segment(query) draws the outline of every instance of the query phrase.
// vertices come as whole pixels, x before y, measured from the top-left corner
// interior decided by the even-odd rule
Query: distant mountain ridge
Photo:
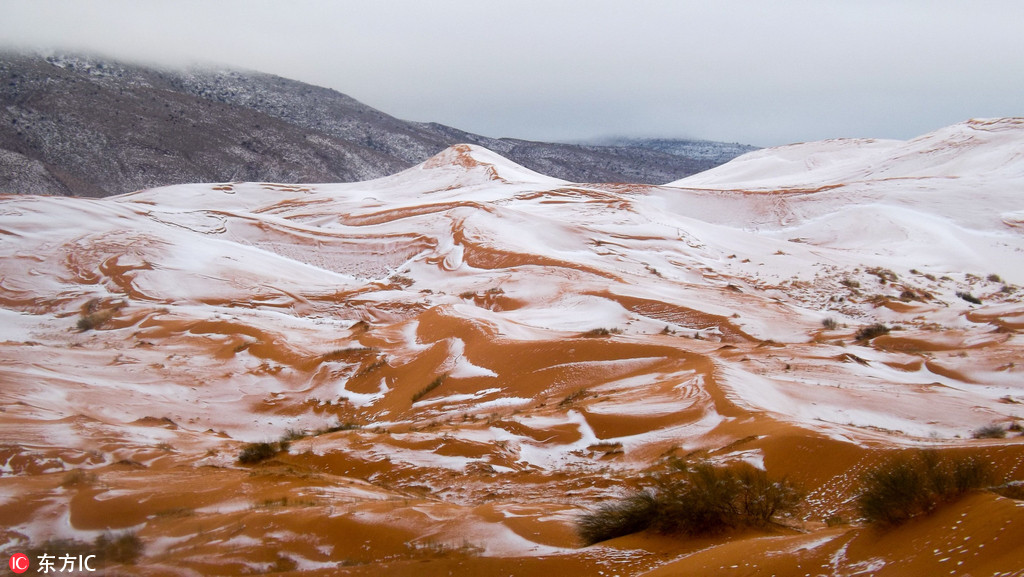
[[[594,141],[593,144],[601,146],[642,148],[695,159],[701,159],[716,163],[723,164],[736,157],[760,149],[752,145],[703,140],[656,138],[639,138],[613,137]]]
[[[392,174],[416,164],[456,143],[481,145],[533,170],[572,182],[664,183],[706,170],[745,152],[734,145],[700,142],[690,148],[632,141],[605,145],[579,145],[489,138],[439,124],[402,121],[336,91],[264,73],[205,69],[169,70],[122,63],[98,57],[64,54],[46,56],[0,52],[0,193],[102,196],[185,182],[263,181],[307,183],[360,181]]]

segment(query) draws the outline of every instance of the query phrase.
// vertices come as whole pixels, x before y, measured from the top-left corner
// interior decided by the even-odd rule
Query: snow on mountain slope
[[[146,564],[203,570],[198,551],[222,574],[267,570],[282,554],[305,571],[355,562],[395,575],[440,549],[457,558],[557,558],[587,575],[617,553],[576,550],[571,518],[580,507],[621,492],[671,457],[748,461],[794,477],[817,495],[799,520],[807,526],[851,510],[852,474],[879,451],[915,445],[960,450],[978,427],[1013,423],[1022,397],[1017,332],[1024,327],[1024,232],[1018,224],[1023,176],[1012,161],[1023,140],[1013,120],[959,125],[904,144],[860,141],[801,145],[820,157],[799,163],[796,147],[752,152],[696,185],[688,179],[673,186],[577,185],[539,175],[476,146],[459,145],[396,175],[358,184],[221,183],[185,185],[99,199],[0,197],[0,520],[0,540],[16,545],[52,537],[90,539],[103,530],[134,528],[148,544]],[[1024,470],[1024,446],[1016,439],[978,442],[1009,476]],[[292,438],[291,448],[259,467],[236,461],[243,443]],[[884,322],[889,334],[857,340],[859,328]],[[626,562],[634,573],[655,567],[644,553]],[[63,480],[73,468],[87,469],[99,482]],[[944,143],[977,131],[955,155]],[[851,554],[844,568],[866,561]]]
[[[816,189],[827,186],[877,180],[913,178],[980,178],[985,179],[1018,178],[1024,175],[1024,118],[1002,118],[998,119],[975,119],[947,127],[905,142],[889,140],[839,139],[758,150],[744,155],[726,164],[696,175],[672,182],[669,186],[718,189],[774,190],[787,189]]]

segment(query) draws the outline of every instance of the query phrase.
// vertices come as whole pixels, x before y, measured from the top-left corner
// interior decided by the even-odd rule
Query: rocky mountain
[[[730,143],[702,140],[655,138],[636,138],[614,137],[595,141],[593,144],[612,147],[630,147],[638,149],[657,151],[682,157],[706,161],[720,165],[746,153],[758,150],[755,146],[737,143]]]
[[[197,182],[262,181],[299,183],[360,181],[392,174],[423,161],[454,143],[471,143],[489,148],[524,166],[568,181],[658,183],[671,181],[713,167],[741,152],[728,144],[718,154],[702,154],[634,143],[611,146],[591,146],[489,138],[438,124],[399,120],[336,91],[263,73],[204,69],[176,70],[151,68],[78,55],[43,56],[7,53],[0,56],[0,193],[105,196],[171,184]]]

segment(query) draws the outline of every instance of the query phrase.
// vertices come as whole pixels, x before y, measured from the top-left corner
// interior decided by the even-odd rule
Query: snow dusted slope
[[[572,184],[537,174],[477,146],[458,145],[402,173],[362,183],[309,185],[233,183],[183,185],[102,199],[3,197],[0,201],[0,424],[0,520],[13,502],[29,503],[0,528],[7,543],[91,537],[99,530],[135,527],[152,545],[148,562],[204,570],[197,549],[223,573],[265,570],[284,554],[303,570],[327,569],[343,562],[375,563],[397,575],[438,547],[468,547],[482,557],[573,557],[581,573],[594,574],[593,556],[576,556],[570,522],[579,506],[615,493],[672,457],[741,460],[797,477],[815,494],[804,521],[850,514],[851,469],[877,458],[871,451],[906,446],[960,447],[979,426],[1011,424],[1023,397],[1016,333],[1024,327],[1020,152],[1024,127],[1013,119],[966,123],[906,143],[845,141],[800,145],[818,158],[801,162],[795,146],[752,153],[711,174],[662,187]],[[235,460],[242,443],[293,437],[292,447],[252,473]],[[985,444],[1008,474],[1023,470],[1019,441]],[[72,467],[92,470],[103,483],[55,488]],[[857,331],[878,322],[892,331],[857,341]],[[195,522],[172,515],[170,504],[191,509]],[[118,502],[127,513],[114,520],[100,512]],[[186,480],[158,494],[172,472]],[[283,493],[300,508],[276,509]],[[850,568],[866,560],[852,556],[840,560]],[[366,533],[365,544],[339,537]],[[223,537],[240,525],[244,538]],[[996,503],[1000,515],[1020,515]]]
[[[1024,118],[1001,118],[997,119],[976,119],[953,125],[905,142],[889,140],[840,139],[798,144],[755,151],[708,171],[670,183],[674,186],[693,188],[758,190],[815,189],[826,186],[892,179],[976,178],[987,179],[1018,178],[1024,175]]]
[[[906,142],[851,140],[834,140],[760,150],[705,173],[671,184],[685,190],[665,196],[676,209],[692,206],[702,219],[756,230],[768,235],[875,259],[878,265],[913,268],[939,276],[973,268],[998,271],[1015,283],[1024,282],[1016,243],[1003,240],[1019,238],[1021,187],[1024,182],[1024,119],[971,120]]]

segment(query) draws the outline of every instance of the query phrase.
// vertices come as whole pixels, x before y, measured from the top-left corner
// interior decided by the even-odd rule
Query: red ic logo
[[[16,553],[10,557],[9,562],[10,569],[15,573],[19,574],[24,573],[30,568],[30,560],[28,556],[22,553]]]

